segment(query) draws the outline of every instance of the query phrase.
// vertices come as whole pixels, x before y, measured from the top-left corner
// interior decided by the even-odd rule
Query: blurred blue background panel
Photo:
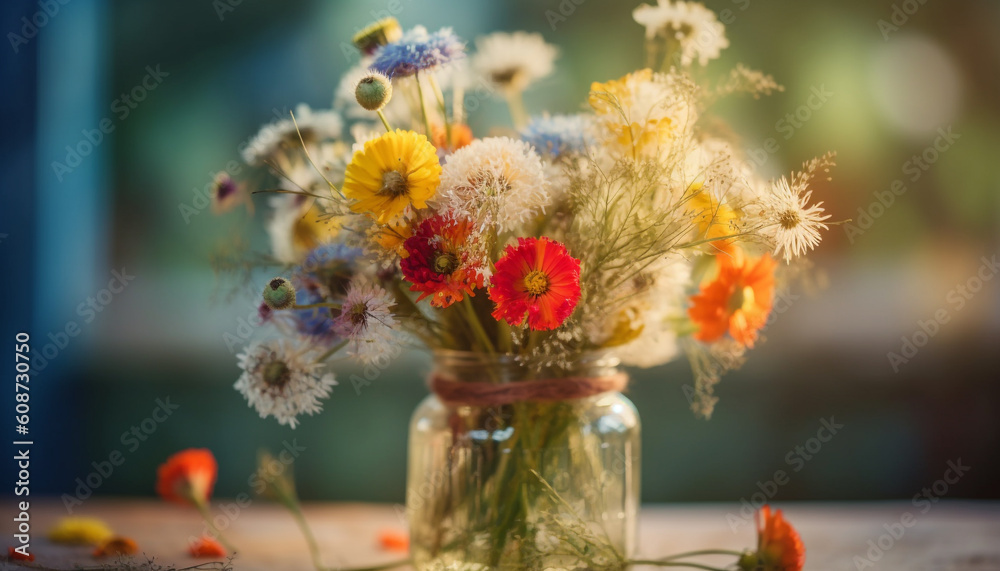
[[[32,5],[28,0],[17,0],[0,5],[0,29],[9,30],[18,37],[5,50],[0,75],[3,85],[9,87],[0,91],[2,124],[5,136],[0,139],[0,188],[4,200],[0,209],[0,255],[6,280],[18,279],[20,285],[16,303],[7,303],[0,314],[0,336],[12,344],[16,335],[21,332],[31,333],[32,314],[36,296],[35,287],[35,191],[36,181],[34,164],[36,136],[35,128],[37,65],[37,44],[26,40],[21,42],[21,28],[27,25],[20,19]],[[0,425],[5,434],[14,434],[14,415],[4,415]],[[2,362],[5,368],[14,369],[16,355],[8,351]],[[5,454],[3,465],[7,473],[12,473],[15,463]]]
[[[340,384],[320,416],[306,418],[296,431],[256,417],[231,386],[239,374],[234,355],[263,333],[251,326],[259,285],[269,272],[213,271],[269,247],[262,230],[268,201],[258,198],[253,219],[212,215],[203,194],[218,170],[247,175],[238,149],[263,125],[302,103],[328,108],[341,75],[357,60],[346,44],[355,30],[391,10],[404,26],[451,27],[474,47],[475,37],[494,30],[535,30],[560,47],[559,69],[525,96],[529,111],[573,112],[585,105],[590,82],[610,80],[642,65],[643,33],[630,17],[635,3],[550,0],[477,3],[448,0],[244,2],[70,2],[17,54],[5,53],[3,73],[25,89],[5,90],[4,205],[0,214],[5,275],[22,275],[31,286],[4,314],[4,333],[29,326],[42,346],[73,320],[82,330],[39,374],[38,428],[47,446],[39,492],[69,493],[115,450],[127,461],[100,485],[98,494],[152,494],[156,466],[179,447],[208,446],[221,460],[220,495],[246,492],[258,447],[305,446],[295,470],[305,499],[402,500],[408,416],[425,393],[426,354],[405,354],[357,391],[350,378],[365,371],[339,367]],[[775,491],[775,500],[907,498],[942,476],[946,462],[960,457],[975,468],[952,490],[955,497],[1000,498],[1000,365],[994,354],[1000,334],[1000,280],[994,280],[958,311],[947,300],[948,292],[975,273],[982,257],[1000,252],[1000,177],[993,165],[1000,142],[1000,45],[996,37],[1000,7],[988,2],[926,3],[904,26],[884,37],[877,22],[891,17],[892,7],[860,0],[776,3],[711,0],[710,9],[732,11],[726,31],[732,46],[705,76],[712,78],[739,62],[772,73],[787,89],[764,99],[734,98],[713,109],[731,123],[743,149],[753,156],[774,141],[759,168],[769,174],[785,172],[832,148],[839,153],[833,182],[818,191],[834,218],[864,225],[859,235],[833,226],[814,258],[828,286],[816,296],[799,290],[773,318],[746,368],[723,379],[714,420],[697,421],[688,410],[684,389],[692,380],[685,362],[635,372],[631,392],[644,421],[643,493],[646,501],[740,500],[765,488],[779,469],[792,477]],[[941,307],[954,316],[911,361],[895,371],[886,357]],[[483,98],[469,116],[477,136],[510,120],[502,101]],[[113,128],[72,171],[57,177],[52,162],[68,163],[66,146],[85,146],[104,118]],[[914,180],[911,164],[949,127],[961,136]],[[37,10],[37,3],[11,2],[3,7],[5,31]],[[909,189],[876,217],[868,213],[897,178]],[[835,437],[810,453],[823,421],[844,424]],[[178,408],[147,432],[142,425],[165,402]]]

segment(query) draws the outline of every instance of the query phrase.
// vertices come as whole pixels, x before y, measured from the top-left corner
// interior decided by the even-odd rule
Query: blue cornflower
[[[300,270],[310,274],[315,274],[317,271],[339,262],[352,262],[363,255],[363,251],[359,248],[346,245],[342,243],[328,243],[316,247],[309,252],[301,266]]]
[[[358,260],[363,254],[361,249],[338,243],[331,243],[318,246],[309,252],[302,264],[293,271],[293,283],[296,289],[297,304],[305,305],[328,301],[336,301],[346,295],[347,287],[357,270]],[[332,340],[335,336],[332,317],[328,308],[312,308],[292,311],[297,331],[304,335],[326,341]]]
[[[416,26],[405,33],[398,41],[384,45],[376,52],[370,69],[380,72],[390,77],[403,77],[413,75],[419,71],[431,69],[464,57],[465,44],[454,34],[451,28],[444,28],[430,35],[423,26]]]
[[[581,153],[586,151],[587,147],[592,146],[595,142],[591,134],[592,120],[588,115],[576,114],[578,115],[558,115],[533,118],[530,123],[520,132],[522,139],[534,146],[539,152],[557,156],[573,153]]]
[[[328,342],[332,341],[336,336],[333,319],[329,309],[325,307],[293,310],[291,314],[297,331],[301,334],[319,341]],[[297,302],[300,306],[322,302],[325,298],[317,284],[313,282],[306,282],[295,280]]]

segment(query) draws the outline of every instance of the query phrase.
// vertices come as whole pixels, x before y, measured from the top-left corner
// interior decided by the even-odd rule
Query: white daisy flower
[[[473,66],[479,74],[502,90],[515,91],[522,91],[535,81],[552,73],[558,52],[557,48],[545,42],[541,34],[518,31],[512,33],[498,32],[477,39],[477,52],[473,59]]]
[[[299,139],[299,133],[307,144],[340,137],[343,126],[343,122],[339,113],[331,110],[314,111],[306,103],[300,103],[294,110],[295,122],[291,117],[283,118],[263,126],[241,152],[244,161],[251,165],[261,165],[276,155],[294,149],[301,148],[302,143]],[[298,132],[295,128],[298,123]]]
[[[335,319],[334,327],[337,334],[348,341],[348,354],[355,357],[365,364],[371,363],[390,349],[390,345],[398,341],[393,333],[396,322],[390,309],[395,303],[394,298],[379,286],[358,278],[349,285],[346,297],[342,303],[341,314]]]
[[[775,244],[774,255],[784,252],[783,257],[787,264],[792,258],[803,255],[818,245],[820,241],[819,229],[827,230],[828,226],[822,222],[828,220],[831,215],[824,215],[824,209],[821,202],[809,206],[811,191],[800,188],[792,188],[787,179],[783,177],[772,185],[770,192],[761,196],[759,205],[754,208],[756,216],[760,218],[763,226],[759,232]]]
[[[729,42],[725,35],[725,26],[718,21],[715,13],[699,3],[667,0],[657,0],[657,5],[642,4],[633,11],[633,17],[636,22],[646,27],[646,37],[651,40],[659,35],[677,40],[680,44],[682,65],[687,66],[697,59],[702,66],[707,65],[708,61],[719,57],[721,50],[729,47]]]
[[[333,386],[337,384],[332,373],[321,373],[323,365],[314,362],[315,355],[310,351],[299,353],[293,345],[283,339],[250,346],[238,356],[239,366],[244,371],[233,387],[243,394],[249,405],[257,410],[261,417],[274,416],[279,423],[295,428],[300,414],[314,414],[322,411],[320,400],[328,397]]]
[[[303,216],[303,207],[299,196],[291,195],[280,195],[272,198],[269,202],[273,209],[272,214],[265,225],[265,229],[270,239],[273,257],[282,264],[291,264],[298,262],[298,253],[294,241],[294,228],[299,219]]]
[[[528,143],[504,137],[492,137],[477,140],[450,155],[442,170],[441,183],[436,201],[443,211],[447,211],[476,220],[482,229],[497,227],[504,231],[513,230],[545,208],[549,201],[548,183],[541,158]]]
[[[343,175],[353,153],[351,148],[345,142],[339,141],[321,143],[310,149],[311,162],[303,157],[299,160],[290,161],[287,167],[278,172],[280,188],[295,191],[306,191],[326,196],[331,194],[330,183],[339,187],[343,182]]]

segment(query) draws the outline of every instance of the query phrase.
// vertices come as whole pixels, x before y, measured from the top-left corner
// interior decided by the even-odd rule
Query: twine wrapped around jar
[[[428,382],[430,388],[442,402],[453,406],[460,405],[484,407],[495,407],[520,402],[550,402],[580,399],[611,391],[621,392],[628,384],[628,374],[617,372],[603,376],[586,377],[580,376],[541,379],[507,383],[473,382],[459,381],[436,373],[431,375]]]

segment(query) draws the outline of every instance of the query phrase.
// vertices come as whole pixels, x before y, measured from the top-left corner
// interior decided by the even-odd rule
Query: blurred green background
[[[355,30],[391,9],[404,26],[451,27],[467,41],[493,30],[535,30],[561,49],[558,72],[527,93],[529,111],[573,112],[585,103],[590,82],[612,79],[642,65],[643,29],[630,19],[635,3],[608,0],[436,1],[100,1],[67,3],[19,52],[3,56],[24,83],[10,83],[4,117],[29,125],[33,138],[5,141],[4,167],[28,169],[20,188],[4,185],[4,276],[27,275],[32,287],[9,296],[3,332],[30,328],[38,350],[73,320],[82,328],[37,375],[35,424],[44,447],[36,490],[52,494],[71,492],[114,449],[125,451],[126,461],[95,490],[100,495],[152,495],[156,465],[181,447],[209,447],[221,461],[219,496],[246,492],[257,449],[294,441],[306,449],[294,465],[303,499],[402,501],[408,416],[425,393],[426,354],[406,354],[356,392],[348,365],[338,369],[340,384],[320,416],[306,418],[295,431],[258,417],[231,387],[238,375],[235,359],[255,310],[260,276],[215,276],[211,260],[246,236],[252,248],[264,250],[263,199],[250,225],[237,216],[214,217],[198,197],[260,125],[302,102],[328,108],[340,75],[355,62],[342,48]],[[787,90],[763,99],[733,99],[716,109],[736,129],[748,154],[767,157],[759,169],[771,177],[832,149],[839,153],[833,181],[816,191],[836,220],[854,219],[854,226],[832,227],[814,257],[829,286],[814,298],[799,290],[779,308],[748,365],[719,385],[720,404],[710,423],[693,418],[684,394],[693,377],[685,361],[635,373],[630,393],[643,419],[643,500],[740,502],[784,468],[792,477],[774,493],[774,500],[909,498],[942,476],[949,460],[961,459],[972,471],[948,492],[953,497],[1000,498],[1000,363],[1000,279],[988,281],[959,308],[948,293],[977,274],[981,261],[1000,251],[1000,36],[1000,3],[985,1],[925,2],[711,0],[705,3],[724,17],[731,46],[705,73],[720,76],[739,61],[772,74]],[[113,117],[115,129],[71,172],[58,176],[52,166],[105,117]],[[896,372],[888,357],[943,308],[951,318]],[[133,450],[120,438],[167,397],[180,407]],[[147,75],[147,65],[167,74],[123,120],[110,105]],[[77,306],[106,286],[115,269],[136,277],[87,321]],[[844,428],[801,462],[789,460],[831,417]],[[502,101],[487,101],[470,116],[474,131],[509,120]],[[923,169],[906,163],[935,145],[941,128],[958,136]],[[5,8],[5,29],[17,30],[38,5],[17,1]],[[897,178],[908,188],[886,208],[872,207]]]

